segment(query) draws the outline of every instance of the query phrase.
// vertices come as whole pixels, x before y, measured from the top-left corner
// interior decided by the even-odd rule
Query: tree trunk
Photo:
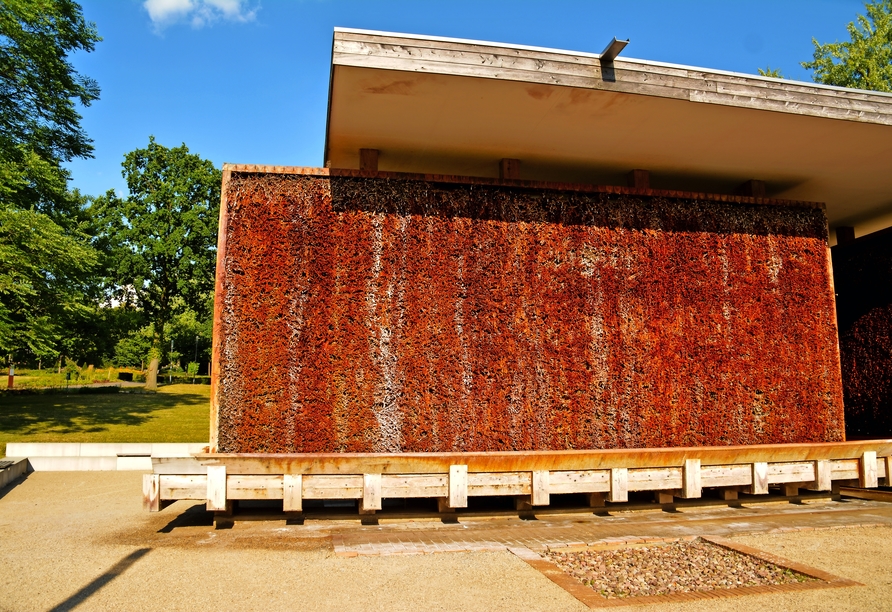
[[[152,358],[150,362],[148,371],[146,375],[146,384],[145,388],[148,390],[157,390],[157,379],[159,364],[159,358]]]

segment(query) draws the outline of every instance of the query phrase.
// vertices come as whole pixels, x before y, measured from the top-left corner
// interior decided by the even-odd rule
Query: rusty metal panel
[[[390,177],[232,172],[225,193],[215,323],[215,431],[220,452],[299,453],[352,452],[457,452],[628,448],[840,441],[844,436],[834,305],[827,259],[825,215],[821,207],[619,193]]]

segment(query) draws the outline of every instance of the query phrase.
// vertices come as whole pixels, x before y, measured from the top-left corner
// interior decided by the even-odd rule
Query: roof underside
[[[764,180],[768,197],[825,202],[830,226],[854,225],[860,235],[892,224],[892,96],[634,60],[618,60],[603,67],[596,55],[461,41],[337,29],[334,40],[332,76],[325,159],[335,168],[359,168],[359,148],[378,149],[380,170],[495,177],[502,157],[521,160],[521,179],[623,185],[631,169],[648,169],[652,187],[728,194],[748,179]]]

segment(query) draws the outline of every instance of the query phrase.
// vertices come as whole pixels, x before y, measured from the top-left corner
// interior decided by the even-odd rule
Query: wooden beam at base
[[[849,487],[839,487],[839,494],[845,497],[885,502],[892,502],[892,492],[888,491]]]
[[[381,474],[363,474],[363,487],[362,508],[365,510],[382,510],[381,485]]]
[[[701,463],[699,459],[686,459],[684,463],[683,474],[682,497],[687,499],[698,498],[702,496],[702,490],[700,470]]]
[[[609,501],[615,503],[628,501],[628,469],[624,468],[614,468],[610,470],[610,482]]]
[[[378,172],[379,150],[375,149],[360,148],[360,170],[368,172]]]
[[[463,508],[467,507],[468,491],[468,465],[452,465],[449,469],[449,506],[452,508]]]
[[[738,496],[739,492],[736,488],[724,488],[719,490],[719,498],[725,501],[729,501],[738,500]]]
[[[789,497],[794,497],[799,495],[799,483],[783,483],[782,486],[783,495]]]
[[[859,467],[859,486],[862,488],[874,488],[878,487],[877,465],[877,453],[874,451],[867,451],[862,454]]]
[[[768,466],[767,462],[755,462],[751,465],[752,477],[752,483],[750,489],[750,493],[756,495],[768,494]]]
[[[550,504],[549,483],[549,471],[545,470],[541,471],[532,471],[532,484],[531,503],[535,506],[544,506]]]
[[[821,491],[830,491],[832,487],[832,476],[830,462],[825,460],[815,461],[815,472],[816,476],[813,484],[814,490]]]
[[[656,491],[655,494],[655,501],[661,505],[674,504],[674,496],[673,492],[663,491]]]
[[[594,492],[588,494],[588,503],[589,507],[604,507],[606,501],[604,492]]]
[[[302,512],[302,474],[285,474],[283,477],[283,510],[286,512]]]
[[[448,498],[437,498],[438,512],[443,513],[454,513],[455,509],[450,507]]]
[[[156,512],[160,511],[160,504],[161,500],[160,493],[160,475],[154,474],[143,474],[143,505],[145,509],[151,512]]]
[[[207,469],[207,511],[227,511],[226,483],[227,475],[226,465],[221,466],[209,466]]]
[[[507,179],[516,180],[520,179],[520,169],[519,171],[520,162],[518,159],[504,158],[500,160],[499,169],[499,173],[500,179]]]

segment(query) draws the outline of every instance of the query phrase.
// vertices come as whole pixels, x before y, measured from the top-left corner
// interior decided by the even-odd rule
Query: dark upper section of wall
[[[611,448],[842,440],[842,402],[823,209],[791,204],[761,205],[745,197],[726,202],[580,190],[387,178],[233,172],[226,187],[217,293],[215,392],[217,447],[224,452],[418,451]]]

